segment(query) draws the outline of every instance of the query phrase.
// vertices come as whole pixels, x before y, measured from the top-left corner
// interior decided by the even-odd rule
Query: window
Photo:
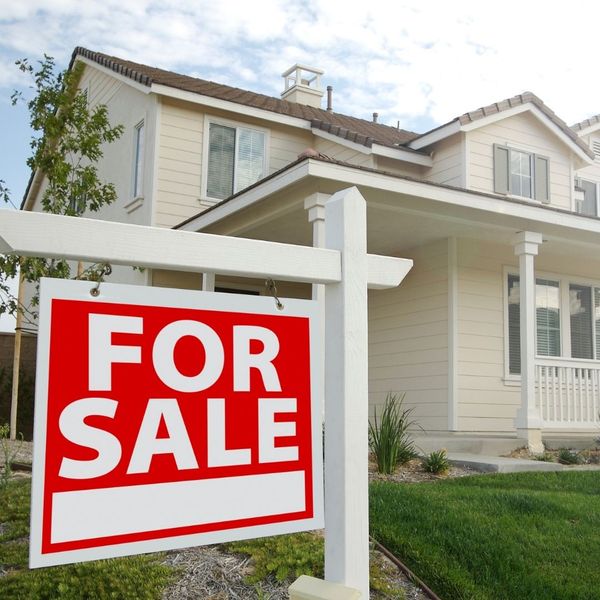
[[[575,182],[576,190],[580,192],[583,196],[583,198],[576,199],[575,211],[580,214],[592,216],[597,216],[598,213],[597,208],[597,184],[594,182],[583,180],[576,178]]]
[[[144,159],[144,121],[142,121],[135,127],[134,136],[134,163],[133,186],[133,198],[143,197],[143,181]]]
[[[552,279],[536,278],[536,355],[541,356],[569,356],[576,359],[600,360],[600,286],[578,284],[561,278],[560,282]],[[507,277],[508,373],[512,375],[520,373],[520,304],[519,275],[508,273]],[[564,332],[565,341],[563,346],[561,332],[561,308],[569,318],[562,324],[569,329]],[[566,306],[567,296],[563,296],[565,305],[561,306],[560,285],[568,292],[568,306]]]
[[[494,192],[529,198],[533,198],[542,202],[549,202],[549,159],[542,156],[494,144]]]
[[[265,132],[249,128],[229,126],[218,123],[210,122],[209,127],[207,179],[206,184],[206,195],[212,198],[223,199],[251,185],[263,177],[265,173],[266,145],[266,136]]]
[[[537,278],[536,283],[536,354],[543,356],[561,356],[560,318],[560,294],[558,281]],[[521,361],[520,354],[520,296],[519,275],[508,274],[508,318],[509,374],[519,374]]]

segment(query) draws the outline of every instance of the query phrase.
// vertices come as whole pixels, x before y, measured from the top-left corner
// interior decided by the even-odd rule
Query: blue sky
[[[26,110],[10,107],[10,92],[26,84],[13,62],[18,58],[40,59],[44,53],[54,56],[59,66],[66,67],[74,47],[78,45],[117,56],[277,96],[282,90],[281,72],[297,62],[325,69],[323,84],[334,86],[334,110],[370,119],[373,112],[379,112],[381,121],[421,133],[465,112],[527,90],[534,92],[569,124],[599,113],[597,39],[600,4],[583,0],[566,2],[507,0],[501,3],[467,0],[442,1],[270,0],[126,0],[0,0],[0,176],[12,191],[15,203],[20,203],[29,176],[25,163],[30,149]]]

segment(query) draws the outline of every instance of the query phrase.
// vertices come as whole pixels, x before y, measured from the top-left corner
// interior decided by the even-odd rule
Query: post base
[[[304,575],[301,575],[289,588],[289,596],[290,600],[361,600],[362,596],[361,592],[355,589],[331,582]]]
[[[542,438],[542,433],[541,429],[523,429],[517,428],[517,439],[523,439],[530,453],[535,454],[542,454],[545,450]]]

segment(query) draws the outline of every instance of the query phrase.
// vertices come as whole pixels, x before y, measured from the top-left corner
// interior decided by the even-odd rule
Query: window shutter
[[[505,147],[494,144],[493,150],[494,156],[494,192],[502,194],[507,194],[509,190],[509,149]]]
[[[593,216],[596,216],[597,211],[596,188],[596,184],[597,183],[583,180],[579,180],[579,185],[584,191],[584,200],[581,206],[581,214]]]
[[[570,284],[569,289],[570,307],[571,349],[571,354],[572,358],[593,359],[592,323],[592,305],[591,288],[588,286]]]
[[[232,196],[233,190],[234,166],[235,148],[235,129],[233,128],[211,123],[209,131],[208,167],[207,176],[207,197],[222,199]]]
[[[536,155],[534,157],[535,164],[534,169],[535,199],[539,200],[544,203],[549,203],[549,162],[547,158]]]
[[[520,347],[520,295],[519,276],[508,274],[508,325],[509,367],[509,374],[520,374],[521,370]]]
[[[134,198],[141,197],[143,194],[143,178],[144,156],[144,122],[141,122],[136,128],[135,134],[136,142],[135,155],[136,153],[135,162],[134,185]]]

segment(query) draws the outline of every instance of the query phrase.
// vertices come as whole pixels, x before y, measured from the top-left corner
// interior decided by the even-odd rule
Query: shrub
[[[583,460],[579,453],[576,452],[567,448],[560,448],[558,452],[558,462],[562,464],[572,465],[573,464],[582,464]]]
[[[441,450],[432,452],[423,460],[422,464],[425,471],[430,473],[439,474],[446,473],[449,469],[451,465],[447,457],[446,450],[442,448]]]
[[[387,393],[383,410],[380,421],[375,408],[373,420],[369,424],[369,445],[376,459],[378,471],[385,474],[392,474],[398,464],[403,464],[417,456],[414,444],[407,429],[417,423],[409,417],[414,409],[403,409],[404,394],[400,395]]]
[[[532,456],[533,460],[535,460],[545,462],[554,462],[554,457],[551,453],[544,451],[543,453]]]

